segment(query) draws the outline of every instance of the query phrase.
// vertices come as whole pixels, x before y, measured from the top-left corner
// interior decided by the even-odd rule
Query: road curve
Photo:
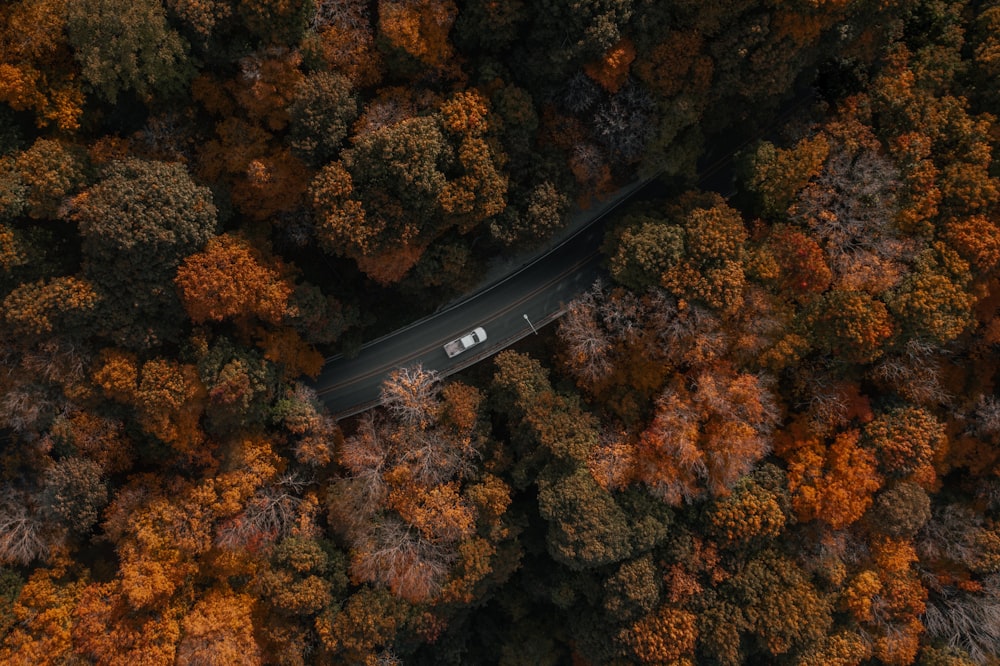
[[[599,249],[605,225],[597,223],[653,181],[650,177],[623,188],[591,210],[581,212],[576,220],[579,230],[556,246],[524,266],[445,309],[364,345],[356,357],[335,356],[328,359],[313,385],[320,398],[335,417],[342,418],[359,413],[378,404],[381,383],[394,369],[419,363],[444,375],[451,374],[493,355],[540,328],[561,316],[567,303],[590,287],[601,271]],[[486,342],[450,359],[442,345],[481,325],[488,335]]]

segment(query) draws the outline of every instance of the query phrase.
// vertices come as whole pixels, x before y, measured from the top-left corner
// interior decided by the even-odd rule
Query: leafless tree
[[[270,543],[289,533],[299,515],[302,491],[306,485],[304,481],[294,474],[286,474],[275,481],[260,488],[247,502],[242,512],[226,522],[217,530],[216,544],[224,548],[235,549],[249,544],[263,542]]]
[[[0,491],[0,562],[25,566],[37,559],[44,558],[48,553],[53,541],[51,530],[30,494],[23,491],[18,491],[8,487]]]
[[[424,370],[421,364],[416,366],[400,368],[392,372],[389,379],[383,383],[381,391],[382,404],[394,420],[410,426],[426,425],[434,421],[441,385],[440,377],[434,370]]]
[[[941,641],[951,647],[963,650],[978,664],[994,663],[1000,651],[1000,575],[994,574],[982,581],[982,589],[977,592],[968,592],[949,587],[934,593],[928,603],[922,620],[928,634],[933,638]]]
[[[422,538],[416,529],[396,518],[386,517],[374,526],[365,542],[355,549],[352,564],[352,575],[359,579],[379,582],[388,586],[398,595],[410,601],[424,601],[439,590],[455,557],[453,549],[442,548]]]
[[[602,95],[601,89],[592,79],[582,72],[578,72],[569,79],[564,88],[562,96],[562,102],[566,109],[572,113],[577,114],[582,113],[592,108],[598,101]]]

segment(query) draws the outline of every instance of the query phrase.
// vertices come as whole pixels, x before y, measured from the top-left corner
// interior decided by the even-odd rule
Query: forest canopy
[[[994,665],[1000,657],[1000,160],[1000,1],[937,0],[696,3],[686,0],[13,0],[0,4],[0,656],[2,664],[585,664]],[[655,194],[624,204],[603,226],[602,276],[539,335],[449,379],[424,366],[397,368],[383,383],[380,407],[338,421],[312,384],[328,356],[346,353],[467,293],[491,262],[543,249],[585,208],[644,178],[655,182]]]

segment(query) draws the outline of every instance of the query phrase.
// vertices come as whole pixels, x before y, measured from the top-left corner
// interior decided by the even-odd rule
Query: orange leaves
[[[583,67],[586,74],[610,93],[615,93],[619,91],[628,77],[631,65],[636,57],[636,50],[631,40],[624,38],[607,51],[600,60],[588,63]]]
[[[777,537],[784,529],[786,518],[778,498],[770,491],[751,481],[739,486],[731,495],[716,502],[708,514],[709,532],[718,536],[721,544],[738,546],[754,539]]]
[[[492,544],[470,545],[478,526],[497,539],[506,534],[497,527],[510,500],[508,486],[497,477],[487,476],[479,483],[463,485],[476,472],[473,463],[479,447],[478,391],[457,383],[442,391],[437,376],[418,367],[399,370],[383,387],[383,402],[391,420],[364,418],[355,434],[344,441],[338,457],[349,475],[334,482],[328,499],[332,523],[351,543],[351,576],[355,580],[386,584],[395,594],[414,602],[433,600],[447,588],[449,595],[468,593],[461,591],[484,576],[490,565],[475,558],[492,557]],[[468,581],[448,583],[453,574]]]
[[[355,246],[361,254],[366,254],[374,249],[373,240],[384,230],[385,222],[378,217],[368,220],[363,205],[353,196],[354,186],[351,175],[340,161],[336,161],[324,166],[314,179],[310,187],[311,205],[316,210],[318,221],[317,236],[326,251],[333,253],[346,251]]]
[[[945,224],[945,237],[950,245],[964,258],[971,262],[979,275],[991,275],[1000,263],[1000,223],[983,215],[975,215],[965,218],[954,219]]]
[[[161,359],[148,360],[139,369],[135,356],[118,350],[103,350],[100,360],[92,375],[94,381],[103,388],[107,396],[117,401],[132,405],[144,430],[185,453],[194,454],[196,448],[204,439],[199,423],[206,394],[195,367]]]
[[[0,39],[0,100],[16,110],[32,110],[36,115],[36,123],[40,126],[53,125],[62,131],[72,132],[79,127],[79,119],[83,111],[84,95],[77,77],[79,72],[65,39],[65,0],[8,2],[0,10],[0,25],[4,26]]]
[[[882,479],[878,473],[875,455],[871,450],[859,446],[859,431],[852,430],[836,434],[827,446],[818,436],[796,442],[793,448],[778,452],[788,461],[788,485],[799,521],[822,520],[835,529],[843,529],[858,520],[871,504],[873,493],[881,487]]]
[[[487,129],[488,103],[477,90],[473,89],[457,93],[441,104],[440,108],[444,128],[449,132],[460,135],[470,135],[479,136],[485,133]]]
[[[811,238],[800,232],[787,227],[779,227],[770,234],[767,243],[768,248],[779,265],[778,288],[798,295],[802,298],[825,291],[832,279],[832,274],[826,263],[824,255],[818,244]]]
[[[11,610],[17,621],[0,647],[0,661],[11,666],[46,666],[64,663],[72,658],[71,634],[73,623],[72,613],[83,586],[77,581],[62,580],[65,571],[61,566],[53,568],[37,568],[29,577]]]
[[[99,361],[92,375],[93,379],[105,392],[107,396],[117,401],[126,403],[132,400],[138,380],[138,372],[137,359],[134,354],[117,349],[105,349],[101,352]]]
[[[770,449],[769,435],[777,420],[778,415],[770,394],[757,377],[747,374],[735,374],[728,368],[714,368],[702,371],[689,380],[693,390],[678,385],[668,388],[658,401],[653,421],[640,436],[637,452],[636,477],[650,487],[651,491],[669,503],[676,504],[706,492],[715,495],[723,494]]]
[[[893,333],[894,323],[885,304],[863,292],[855,291],[833,290],[825,294],[814,305],[812,324],[813,334],[818,347],[825,353],[838,355],[851,362],[860,363],[872,362],[884,353],[883,346]]]
[[[97,662],[115,666],[130,666],[134,664],[150,665],[168,663],[174,658],[180,631],[178,623],[178,610],[175,604],[165,604],[152,612],[137,611],[127,606],[120,583],[90,583],[81,594],[80,604],[74,609],[75,625],[73,629],[74,647],[78,654]]]
[[[407,487],[411,484],[396,482],[387,499],[387,506],[393,509],[408,523],[418,529],[423,537],[432,542],[456,542],[471,536],[473,530],[475,517],[472,510],[459,495],[459,484],[455,481],[422,488]]]
[[[189,256],[178,269],[175,280],[182,301],[191,319],[196,323],[234,318],[255,317],[267,323],[278,324],[285,315],[289,298],[293,290],[288,279],[289,269],[278,259],[268,259],[245,239],[227,234],[211,238],[202,252]]]
[[[263,334],[259,344],[264,352],[264,357],[268,360],[283,367],[283,376],[287,378],[298,377],[304,375],[315,378],[320,372],[325,361],[324,356],[313,347],[304,341],[294,329],[284,328],[277,331],[257,331]]]
[[[212,590],[203,596],[181,621],[182,636],[177,646],[176,665],[181,666],[194,666],[200,664],[233,664],[237,663],[255,666],[262,663],[262,655],[255,639],[251,614],[254,602],[253,598],[246,594],[239,594],[224,590]]]
[[[74,333],[73,329],[82,326],[85,317],[94,311],[99,302],[100,298],[89,281],[70,276],[20,285],[7,295],[3,302],[3,318],[18,336],[40,336],[56,332],[63,335]]]
[[[872,622],[874,618],[872,612],[872,598],[882,591],[882,583],[877,572],[872,570],[864,570],[853,577],[841,594],[840,603],[858,622]]]
[[[830,150],[830,142],[823,134],[818,134],[800,140],[794,147],[787,149],[778,148],[768,142],[761,143],[750,158],[752,172],[747,184],[760,200],[762,211],[765,215],[778,218],[783,217],[792,201],[811,179],[820,174]]]
[[[448,40],[448,34],[457,16],[457,9],[451,0],[380,0],[378,4],[379,24],[380,33],[388,40],[390,44],[430,67],[442,67],[453,55],[453,50]]]
[[[636,76],[647,85],[665,98],[674,97],[683,90],[702,91],[708,88],[713,75],[714,63],[710,56],[702,53],[704,39],[696,30],[670,31],[664,40],[654,47],[648,55],[635,64]]]
[[[697,616],[685,610],[664,606],[657,612],[645,617],[623,633],[622,640],[628,645],[639,662],[643,664],[660,664],[671,663],[681,659],[693,658],[694,648],[698,637]]]

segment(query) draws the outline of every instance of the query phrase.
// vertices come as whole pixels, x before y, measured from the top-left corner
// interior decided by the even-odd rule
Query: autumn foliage
[[[645,2],[634,0],[7,0],[0,15],[0,664],[63,664],[318,664],[833,665],[993,666],[1000,654],[1000,364],[1000,129],[1000,4],[996,0]],[[505,306],[481,321],[501,351],[449,377],[435,370],[445,357],[433,335],[406,350],[415,359],[360,371],[382,382],[377,406],[347,417],[327,410],[331,386],[352,379],[323,369],[330,356],[352,365],[360,347],[440,310],[553,247],[595,216],[574,242],[591,243],[548,303],[557,322],[518,342],[505,339],[521,307]],[[493,284],[492,297],[521,289],[515,280]]]

